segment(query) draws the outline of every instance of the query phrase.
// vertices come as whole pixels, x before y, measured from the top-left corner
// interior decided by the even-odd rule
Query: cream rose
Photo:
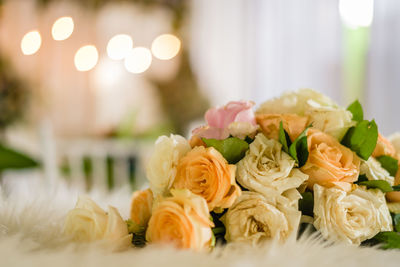
[[[351,188],[351,183],[357,181],[359,174],[360,160],[356,154],[346,147],[342,145],[333,137],[323,132],[316,129],[309,129],[307,132],[307,139],[309,154],[308,159],[305,165],[300,168],[305,173],[309,175],[308,183],[308,187],[312,189],[315,183],[328,187],[337,186],[348,192]]]
[[[316,184],[314,187],[314,225],[321,233],[323,237],[329,240],[346,242],[346,243],[359,245],[363,241],[371,238],[381,231],[392,231],[392,221],[385,199],[384,193],[377,189],[366,190],[360,186],[353,191],[348,193],[342,190],[335,188],[325,188]]]
[[[246,188],[263,194],[267,196],[272,195],[281,194],[286,190],[298,187],[309,177],[298,169],[294,168],[295,162],[289,155],[282,150],[282,145],[276,140],[266,138],[262,133],[259,133],[251,144],[245,156],[237,165],[237,181]]]
[[[261,243],[266,240],[273,239],[283,241],[296,234],[300,220],[301,213],[298,209],[298,201],[300,195],[295,188],[287,191],[282,195],[268,198],[259,193],[255,192],[245,191],[237,200],[234,204],[221,219],[226,227],[226,232],[225,239],[229,242],[247,242],[256,245]]]
[[[139,231],[142,230],[139,228],[146,228],[149,220],[151,216],[152,207],[153,203],[153,195],[151,190],[149,189],[145,189],[147,190],[138,191],[134,192],[132,196],[131,204],[130,219],[134,222],[138,229],[135,230]]]
[[[162,195],[166,194],[172,185],[177,172],[176,168],[180,159],[189,152],[191,148],[189,143],[186,139],[181,136],[171,134],[170,137],[165,136],[161,136],[156,140],[154,151],[150,158],[146,167],[146,171],[147,177],[150,183],[150,187],[154,195]]]
[[[352,113],[339,106],[336,103],[326,96],[320,93],[310,89],[302,89],[294,92],[284,94],[280,97],[270,100],[262,104],[256,112],[257,115],[264,114],[295,114],[308,117],[309,119],[308,123],[313,123],[313,127],[321,130],[333,136],[339,140],[343,137],[346,132],[350,127],[356,125],[352,120]]]
[[[128,233],[127,225],[122,218],[116,208],[109,206],[109,212],[107,213],[97,205],[94,201],[87,197],[80,197],[74,209],[67,214],[64,227],[64,234],[71,237],[74,240],[78,242],[91,242],[101,240],[108,246],[112,247],[115,250],[121,250],[131,246],[132,235]]]
[[[240,195],[241,191],[235,180],[235,174],[236,166],[228,164],[224,157],[215,149],[211,147],[206,148],[202,146],[194,148],[184,157],[180,160],[177,169],[177,174],[172,188],[183,189],[188,189],[195,194],[203,197],[207,202],[210,210],[219,210],[230,207],[238,196]]]
[[[369,181],[370,180],[383,180],[387,181],[390,185],[394,185],[394,177],[390,176],[389,172],[383,168],[382,167],[379,161],[372,157],[371,157],[366,161],[362,160],[360,167],[360,174],[365,174]]]
[[[146,238],[148,242],[157,243],[172,244],[178,248],[198,250],[203,250],[210,247],[212,239],[212,232],[211,228],[213,224],[210,220],[209,212],[206,201],[203,198],[192,193],[188,189],[182,190],[171,189],[172,197],[163,198],[156,203],[146,231]]]
[[[272,139],[279,140],[279,134],[280,122],[282,122],[284,128],[288,134],[291,140],[294,141],[305,129],[307,125],[308,121],[308,117],[301,116],[294,114],[257,114],[256,117],[257,122],[260,126],[263,133],[267,138]]]

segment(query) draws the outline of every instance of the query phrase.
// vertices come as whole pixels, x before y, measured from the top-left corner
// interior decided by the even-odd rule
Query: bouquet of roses
[[[335,242],[344,242],[355,245],[380,243],[383,248],[400,248],[400,184],[399,160],[400,156],[400,137],[395,135],[390,141],[381,135],[374,120],[365,120],[360,102],[355,101],[347,109],[340,107],[327,97],[310,89],[302,89],[265,102],[254,112],[252,102],[231,102],[222,107],[212,108],[205,114],[206,125],[193,130],[190,140],[178,135],[162,136],[157,139],[154,150],[147,165],[147,177],[151,188],[133,193],[130,218],[126,223],[112,206],[108,214],[89,199],[80,199],[76,208],[68,214],[64,231],[77,240],[104,240],[121,248],[131,245],[143,246],[147,243],[167,243],[179,248],[198,250],[205,250],[219,243],[242,242],[257,246],[268,240],[283,242],[298,235],[300,226],[307,224],[320,233],[324,239]]]

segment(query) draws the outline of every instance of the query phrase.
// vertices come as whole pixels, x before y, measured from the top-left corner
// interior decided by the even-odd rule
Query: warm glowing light
[[[132,49],[128,55],[126,56],[124,64],[126,69],[130,72],[135,73],[141,73],[145,71],[150,67],[152,60],[152,56],[150,50],[144,47],[137,47],[133,49]]]
[[[98,61],[98,52],[95,46],[91,45],[87,45],[82,47],[76,52],[74,59],[74,62],[76,67],[78,71],[88,71],[95,67]]]
[[[41,37],[39,32],[37,31],[32,31],[27,33],[26,33],[22,39],[21,44],[21,49],[24,55],[32,55],[34,54],[40,49],[41,45]]]
[[[171,34],[163,34],[159,36],[153,41],[151,49],[154,56],[159,59],[163,60],[167,60],[172,58],[176,56],[180,50],[181,44],[180,40],[175,36]]]
[[[61,17],[55,21],[52,27],[52,35],[54,40],[65,40],[69,38],[73,32],[74,28],[74,23],[72,18],[70,17]]]
[[[115,60],[119,60],[124,59],[127,55],[132,49],[133,45],[133,42],[131,36],[124,34],[119,34],[117,35],[116,35],[110,39],[107,45],[107,53],[110,58]]]
[[[366,27],[370,26],[373,20],[373,4],[374,6],[373,0],[339,0],[339,10],[341,18],[344,24],[352,28],[362,27]]]
[[[124,74],[126,74],[122,64],[119,62],[112,60],[106,57],[104,57],[99,60],[98,66],[93,71],[96,87],[100,89],[105,91],[112,90],[121,81]]]

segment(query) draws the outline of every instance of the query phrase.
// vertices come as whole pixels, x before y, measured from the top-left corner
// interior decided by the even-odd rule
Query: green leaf
[[[398,160],[390,156],[385,155],[376,158],[380,163],[382,167],[388,171],[391,176],[396,176],[396,174],[398,170]]]
[[[8,169],[17,169],[34,168],[39,166],[39,163],[33,159],[22,153],[2,145],[0,145],[0,171],[2,171]]]
[[[400,191],[400,185],[395,185],[397,186],[392,186],[393,191]]]
[[[363,181],[358,183],[359,185],[363,185],[367,186],[368,190],[370,188],[375,188],[379,189],[384,193],[393,191],[392,187],[390,185],[387,181],[381,180],[371,180],[367,181]]]
[[[298,167],[302,167],[306,162],[308,158],[309,153],[308,151],[307,136],[307,132],[310,126],[309,126],[298,136],[290,146],[289,149],[289,154],[295,159],[298,164]]]
[[[303,215],[307,215],[313,217],[314,199],[313,194],[310,192],[305,192],[301,194],[303,198],[299,199],[299,209],[302,213]]]
[[[360,157],[365,160],[369,160],[368,159],[375,149],[378,137],[378,129],[376,124],[374,120],[370,121],[364,120],[348,130],[342,141],[343,145],[349,148],[353,151]]]
[[[393,223],[393,227],[396,232],[400,232],[400,214],[390,214],[392,215]]]
[[[363,110],[363,109],[359,101],[357,100],[350,104],[349,107],[346,109],[351,112],[353,116],[352,119],[354,121],[360,122],[363,121],[363,115],[364,117]]]
[[[211,139],[202,138],[203,142],[209,147],[213,147],[221,153],[227,161],[231,164],[235,164],[242,159],[245,155],[245,154],[249,147],[249,144],[245,141],[235,137],[231,137],[223,140]]]
[[[381,249],[400,249],[400,234],[396,232],[392,231],[388,231],[386,232],[381,232],[376,235],[371,239],[367,240],[367,244],[375,245],[380,244]]]
[[[282,145],[283,150],[287,153],[289,154],[289,148],[291,145],[291,141],[288,134],[284,129],[283,127],[283,123],[281,120],[279,128],[279,140]]]
[[[357,181],[354,183],[359,183],[364,181],[368,181],[368,179],[366,175],[364,174],[360,174]]]

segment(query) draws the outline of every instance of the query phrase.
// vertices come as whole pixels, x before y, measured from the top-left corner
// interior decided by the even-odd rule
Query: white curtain
[[[399,102],[400,100],[400,8],[400,1],[396,0],[381,0],[375,1],[374,12],[374,20],[371,29],[371,37],[368,62],[368,71],[367,80],[368,84],[367,89],[367,114],[368,118],[375,118],[377,122],[380,132],[388,135],[400,130]]]
[[[342,99],[342,43],[341,23],[338,10],[338,0],[323,1],[313,0],[298,1],[294,0],[255,0],[251,1],[239,0],[192,0],[191,29],[191,54],[195,69],[202,86],[211,97],[213,104],[221,104],[232,99],[251,99],[259,103],[271,97],[279,95],[284,91],[307,87],[316,89],[339,101]]]

